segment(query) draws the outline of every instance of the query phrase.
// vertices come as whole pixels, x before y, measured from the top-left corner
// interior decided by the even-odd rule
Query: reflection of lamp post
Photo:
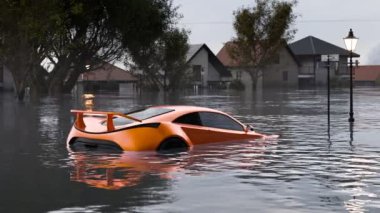
[[[353,111],[353,72],[352,74],[353,69],[352,58],[353,52],[356,46],[358,40],[359,39],[354,36],[352,29],[350,29],[348,36],[344,38],[344,41],[347,49],[350,53],[350,109],[349,116],[350,116],[348,121],[350,122],[354,122]]]

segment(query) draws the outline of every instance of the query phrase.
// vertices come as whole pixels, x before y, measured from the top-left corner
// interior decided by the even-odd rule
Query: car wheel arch
[[[186,140],[179,136],[175,135],[168,137],[161,141],[158,147],[157,146],[157,151],[164,151],[172,149],[189,149],[190,147],[190,146],[186,141]]]

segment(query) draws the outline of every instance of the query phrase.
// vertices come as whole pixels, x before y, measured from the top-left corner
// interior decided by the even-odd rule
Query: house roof
[[[209,48],[206,44],[195,44],[189,46],[189,50],[186,56],[187,62],[187,63],[191,61],[202,49],[205,49],[207,51],[208,55],[209,61],[215,68],[219,74],[223,77],[230,77],[232,76],[230,72],[223,64],[215,55]]]
[[[129,72],[109,63],[105,63],[104,65],[99,68],[83,74],[83,78],[79,80],[86,81],[133,81],[137,81],[137,78],[135,77]]]
[[[294,53],[296,55],[318,55],[336,54],[344,56],[349,56],[350,52],[345,49],[317,38],[312,36],[309,36],[304,38],[290,44],[289,45],[291,49]],[[360,55],[355,53],[353,53],[353,57],[360,57]]]
[[[230,55],[228,51],[228,47],[234,44],[231,43],[233,42],[227,42],[218,53],[217,55],[218,59],[222,62],[224,66],[229,67],[237,67],[241,66],[239,61],[234,60]],[[288,45],[285,47],[297,64],[297,65],[301,65],[300,64],[298,60],[293,52],[289,47]]]
[[[231,42],[227,42],[217,54],[218,59],[222,62],[224,66],[231,67],[237,67],[239,66],[239,62],[233,59],[232,58],[229,53],[227,48],[233,44]]]
[[[202,47],[205,44],[192,44],[194,45],[189,45],[189,49],[186,55],[186,60],[187,62],[191,60]]]
[[[355,68],[355,81],[375,81],[380,78],[380,65],[367,65],[365,66],[359,66]]]

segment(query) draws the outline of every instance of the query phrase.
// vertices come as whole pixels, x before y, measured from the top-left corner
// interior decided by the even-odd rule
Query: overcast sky
[[[311,35],[344,48],[345,48],[343,38],[347,36],[350,28],[352,28],[356,37],[360,38],[355,52],[361,55],[360,64],[380,64],[380,0],[299,0],[294,12],[298,15],[294,28],[298,29],[293,42],[305,37]],[[221,49],[224,43],[231,39],[234,35],[234,31],[232,26],[233,20],[233,11],[243,6],[254,6],[254,0],[174,0],[174,4],[180,6],[178,11],[184,15],[180,22],[181,26],[191,31],[190,38],[190,44],[206,43],[212,49],[215,54]]]

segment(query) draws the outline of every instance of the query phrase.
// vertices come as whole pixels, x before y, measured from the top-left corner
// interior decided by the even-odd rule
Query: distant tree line
[[[116,60],[123,60],[129,65],[141,70],[145,82],[166,90],[173,89],[181,85],[181,77],[184,76],[185,58],[188,47],[188,32],[175,26],[180,16],[170,0],[52,0],[0,0],[0,55],[2,63],[10,70],[14,79],[17,97],[22,100],[27,86],[33,94],[47,94],[52,95],[70,92],[81,74],[102,65],[102,62],[110,62]],[[90,64],[90,70],[85,66]]]

